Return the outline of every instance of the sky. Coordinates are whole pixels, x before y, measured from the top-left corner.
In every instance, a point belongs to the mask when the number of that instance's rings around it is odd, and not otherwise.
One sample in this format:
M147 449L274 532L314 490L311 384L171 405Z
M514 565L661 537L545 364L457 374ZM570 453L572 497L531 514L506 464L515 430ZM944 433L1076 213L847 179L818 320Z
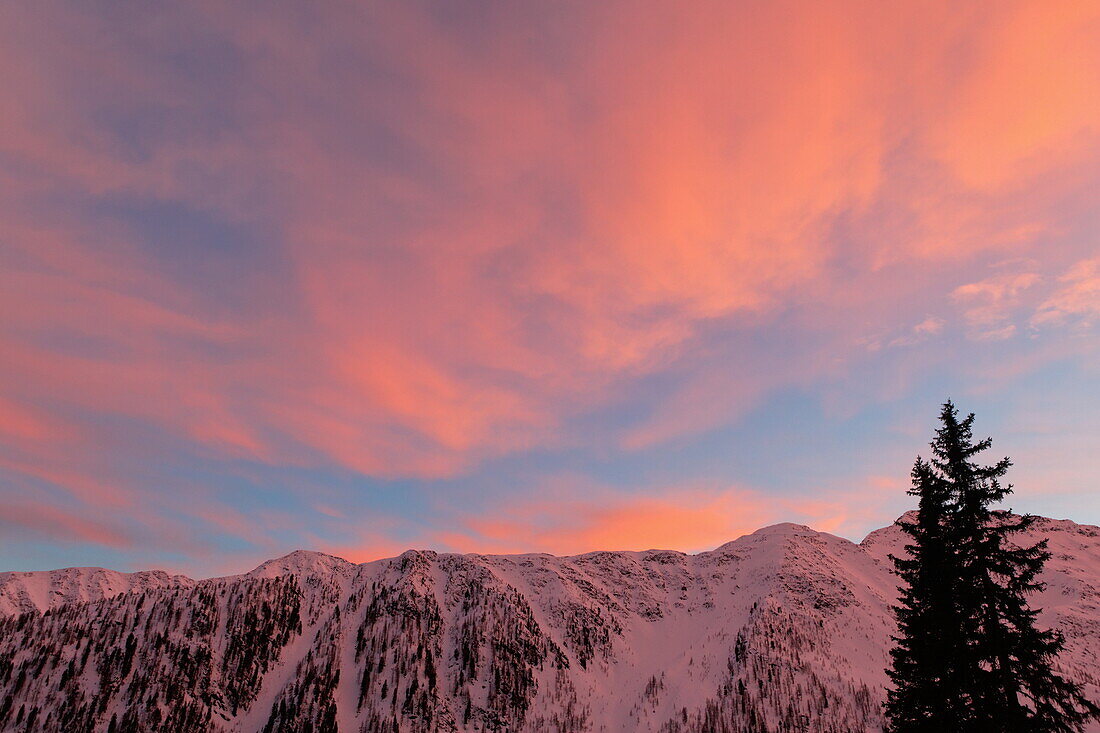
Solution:
M1100 3L1092 2L528 2L134 3L41 1L0 6L0 571L97 564L122 570L161 567L200 576L237 572L301 546L364 562L415 547L446 551L575 553L598 549L708 549L767 524L791 520L856 540L910 508L909 467L927 445L944 399L977 414L976 433L995 438L989 460L1012 456L1013 508L1100 525Z

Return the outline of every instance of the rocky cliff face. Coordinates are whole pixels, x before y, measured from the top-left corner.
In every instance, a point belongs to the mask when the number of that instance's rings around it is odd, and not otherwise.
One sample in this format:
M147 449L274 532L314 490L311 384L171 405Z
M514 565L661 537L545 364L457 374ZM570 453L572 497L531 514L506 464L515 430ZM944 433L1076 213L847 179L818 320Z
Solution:
M175 576L76 570L0 575L0 704L0 729L38 731L435 731L439 730L620 731L880 731L895 582L885 555L900 552L903 537L895 527L874 532L860 545L795 524L771 526L709 552L693 555L665 551L592 553L575 557L458 555L411 551L392 559L357 565L320 553L295 552L241 576L198 581ZM1050 537L1054 555L1044 575L1050 587L1034 601L1045 609L1042 620L1067 634L1063 671L1100 696L1095 660L1100 654L1100 529L1044 519L1032 534ZM92 581L96 573L109 573L110 582Z

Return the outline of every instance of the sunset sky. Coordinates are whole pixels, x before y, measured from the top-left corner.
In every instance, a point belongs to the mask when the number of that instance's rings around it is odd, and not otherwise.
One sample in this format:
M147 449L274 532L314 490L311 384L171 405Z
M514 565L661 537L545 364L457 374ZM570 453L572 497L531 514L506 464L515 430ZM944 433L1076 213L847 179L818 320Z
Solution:
M162 567L201 576L242 570L301 546L364 561L416 547L469 552L708 549L765 524L791 520L857 540L909 508L908 469L930 439L939 403L951 396L1014 462L1012 508L1100 524L1100 2L649 2L59 3L44 0L0 5L0 571L97 564L120 569Z

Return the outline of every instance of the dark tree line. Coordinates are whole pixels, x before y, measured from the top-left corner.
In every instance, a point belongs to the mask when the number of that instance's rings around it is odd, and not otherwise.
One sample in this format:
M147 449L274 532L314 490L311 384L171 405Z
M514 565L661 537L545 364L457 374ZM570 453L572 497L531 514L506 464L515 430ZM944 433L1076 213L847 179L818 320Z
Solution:
M898 520L910 539L906 558L892 558L904 583L896 612L899 628L889 673L894 684L885 706L890 730L899 733L914 731L1004 732L1077 731L1092 718L1100 719L1100 709L1082 695L1081 687L1055 673L1054 662L1064 643L1060 633L1036 627L1037 609L1029 608L1028 596L1044 588L1037 578L1049 556L1046 540L1030 545L1015 542L1036 520L991 508L1012 492L1012 486L1000 482L1012 464L1007 457L991 465L981 465L974 459L991 446L991 439L973 440L973 413L962 419L950 400L942 407L929 461L918 457L912 471L912 494L920 500L915 519Z

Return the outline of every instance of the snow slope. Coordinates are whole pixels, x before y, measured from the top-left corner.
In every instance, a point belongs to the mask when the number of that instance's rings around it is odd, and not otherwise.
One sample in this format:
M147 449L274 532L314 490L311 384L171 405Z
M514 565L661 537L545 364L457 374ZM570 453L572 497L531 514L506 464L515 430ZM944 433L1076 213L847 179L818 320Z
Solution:
M159 570L124 573L96 567L81 567L46 571L0 573L0 616L35 610L42 611L62 604L100 600L113 597L121 593L157 588L192 585L195 581L181 575L171 575Z
M164 576L161 583L123 580L69 582L60 595L50 595L53 574L34 574L1 587L0 608L52 608L0 619L0 730L107 730L113 717L118 730L204 731L397 730L667 731L879 731L896 585L886 555L902 552L903 536L896 527L877 530L860 545L798 525L781 523L696 556L667 551L597 552L572 557L459 555L410 550L397 558L356 565L326 554L297 551L243 575L200 581ZM1063 670L1100 697L1094 661L1100 653L1100 528L1042 519L1031 534L1049 537L1054 554L1044 575L1049 587L1035 601L1044 608L1043 620L1062 629L1067 639Z

